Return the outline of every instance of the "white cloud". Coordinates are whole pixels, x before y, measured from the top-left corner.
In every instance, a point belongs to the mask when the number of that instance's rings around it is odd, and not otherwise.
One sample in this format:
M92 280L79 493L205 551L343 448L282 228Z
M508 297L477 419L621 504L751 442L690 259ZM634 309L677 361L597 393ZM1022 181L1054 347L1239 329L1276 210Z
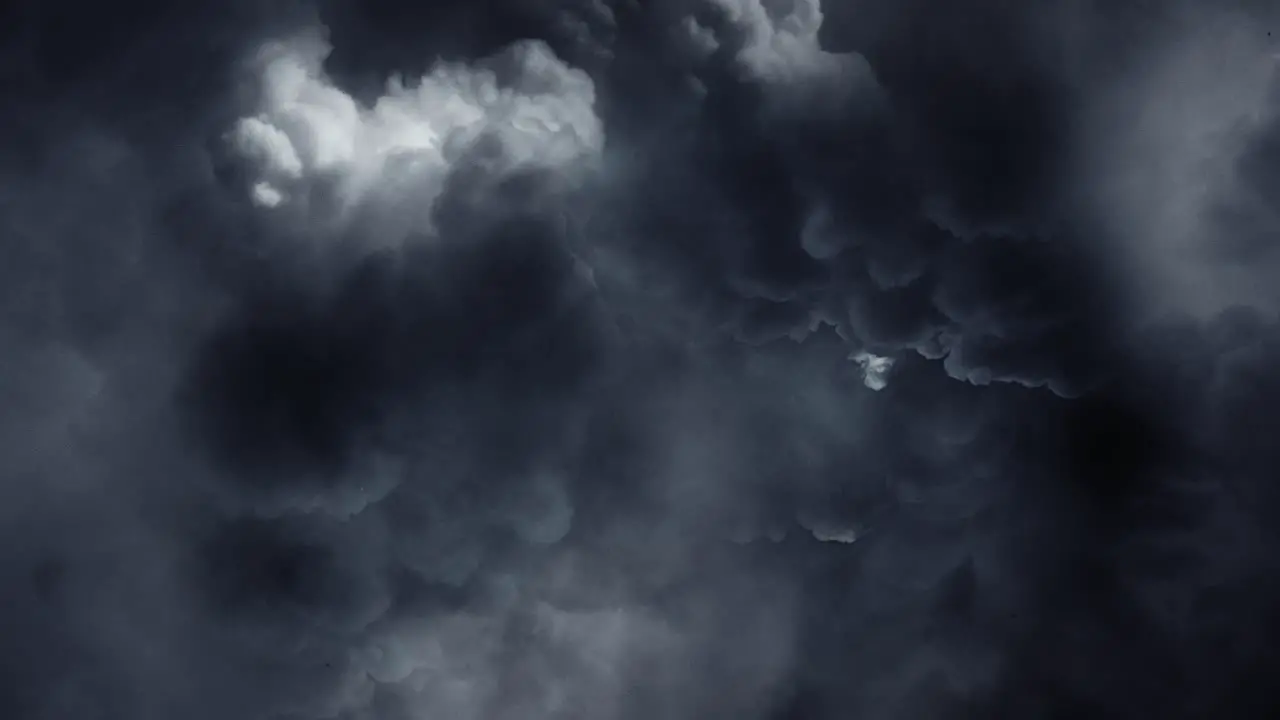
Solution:
M233 139L238 150L247 157L260 163L261 169L264 173L297 179L302 173L303 165L289 136L277 127L260 118L252 117L240 121L233 132Z
M251 191L251 197L256 205L269 208L276 207L283 203L285 199L284 195L274 186L265 181L260 181L255 183Z
M433 202L443 191L450 175L460 164L479 165L486 175L504 175L519 169L537 168L565 173L584 166L603 146L603 127L594 110L595 90L589 76L562 63L545 44L525 41L473 66L443 62L414 82L391 77L382 96L365 107L328 78L322 65L331 48L321 37L310 35L268 45L258 53L262 105L256 114L241 119L228 134L233 148L256 171L249 193L257 206L287 206L311 220L348 220L354 211L373 209L389 234L429 230Z
M833 53L821 49L818 34L824 19L820 0L787 0L783 2L766 4L765 0L711 0L744 35L737 59L753 76L784 91L791 92L812 88L811 83L818 82L825 91L843 93L876 87L873 73L865 58L855 53Z
M878 391L887 387L888 382L887 377L894 364L893 358L879 356L863 351L850 355L849 359L858 363L861 367L865 385L870 389Z

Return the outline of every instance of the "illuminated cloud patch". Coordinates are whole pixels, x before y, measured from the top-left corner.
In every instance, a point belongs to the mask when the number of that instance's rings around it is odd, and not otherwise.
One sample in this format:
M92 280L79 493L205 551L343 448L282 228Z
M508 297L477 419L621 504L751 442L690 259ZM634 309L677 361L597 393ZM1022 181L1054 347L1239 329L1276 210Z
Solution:
M528 171L580 172L603 145L603 127L594 110L595 92L591 78L561 62L544 43L525 41L472 65L440 62L428 74L416 79L390 78L382 95L365 105L334 84L323 68L331 47L316 33L287 41L269 44L257 53L262 110L237 122L228 135L234 150L253 167L256 175L249 192L254 203L264 208L293 207L304 216L342 224L357 214L376 214L387 224L384 234L431 231L433 206L458 168L473 168L492 178Z
M863 351L854 354L848 357L861 367L864 383L870 390L883 390L888 384L888 375L894 364L893 358L879 356Z

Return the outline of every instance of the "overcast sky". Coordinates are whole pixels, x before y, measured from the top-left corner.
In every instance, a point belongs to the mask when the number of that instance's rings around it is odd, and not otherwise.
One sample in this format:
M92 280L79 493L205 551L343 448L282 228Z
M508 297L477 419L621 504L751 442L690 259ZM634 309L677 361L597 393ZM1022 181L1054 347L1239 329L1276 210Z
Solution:
M1280 716L1280 49L1280 6L1261 0L824 0L136 0L79 4L35 1L8 6L0 20L0 717L18 720L846 720L1151 718L1245 720Z

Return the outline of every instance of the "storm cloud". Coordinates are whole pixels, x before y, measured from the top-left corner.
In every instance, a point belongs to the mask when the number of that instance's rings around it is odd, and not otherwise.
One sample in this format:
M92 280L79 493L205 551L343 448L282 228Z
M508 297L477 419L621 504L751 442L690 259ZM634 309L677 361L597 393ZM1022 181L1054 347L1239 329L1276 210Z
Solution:
M495 0L489 3L302 0L295 2L19 6L4 23L0 174L0 586L0 715L25 719L496 720L674 718L1271 718L1280 623L1272 424L1280 397L1277 265L1280 112L1273 8L1265 3L1048 2L836 0Z

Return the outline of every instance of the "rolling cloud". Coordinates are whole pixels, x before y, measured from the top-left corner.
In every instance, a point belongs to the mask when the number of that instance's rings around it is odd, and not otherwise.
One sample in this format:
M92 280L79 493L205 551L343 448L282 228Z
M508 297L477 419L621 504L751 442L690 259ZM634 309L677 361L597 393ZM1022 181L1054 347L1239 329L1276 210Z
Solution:
M0 715L26 720L216 719L333 720L633 718L1272 717L1277 607L1273 421L1280 388L1275 271L1277 144L1275 13L1266 3L1052 3L727 0L422 3L418 2L197 3L179 12L141 1L87 12L32 4L4 24L4 129L12 149L0 158L0 478L0 580L6 589Z

